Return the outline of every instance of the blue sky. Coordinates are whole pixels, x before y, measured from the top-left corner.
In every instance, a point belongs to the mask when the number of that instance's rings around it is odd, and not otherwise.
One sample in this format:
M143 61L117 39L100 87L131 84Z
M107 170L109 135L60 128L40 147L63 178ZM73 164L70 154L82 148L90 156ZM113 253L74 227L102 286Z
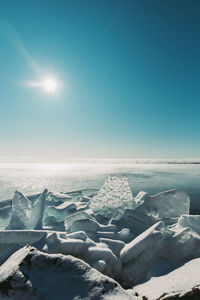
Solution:
M199 115L200 107L200 2L196 0L154 0L125 0L70 0L22 0L18 1L8 0L4 1L0 0L0 137L1 144L0 155L64 157L147 158L200 158L200 141L199 137L200 119ZM47 95L39 89L34 89L26 86L25 81L37 80L41 76L33 64L38 65L41 72L45 74L52 74L61 81L63 86L56 95ZM3 25L8 24L17 35L23 46L19 49L12 34Z

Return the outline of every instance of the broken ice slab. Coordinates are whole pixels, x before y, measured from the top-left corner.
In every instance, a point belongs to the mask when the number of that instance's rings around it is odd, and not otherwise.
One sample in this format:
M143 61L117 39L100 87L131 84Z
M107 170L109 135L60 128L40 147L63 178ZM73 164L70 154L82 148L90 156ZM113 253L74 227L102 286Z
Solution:
M108 178L97 194L98 195L94 196L90 204L90 206L93 210L94 212L110 218L117 217L121 216L126 208L133 208L135 205L130 187L128 181L126 177L113 176L109 176Z
M7 228L8 229L27 229L31 213L31 201L27 198L21 193L17 191L16 191L13 197L12 202L12 216L10 222L10 223Z
M139 204L135 210L135 213L138 213L143 214L154 219L175 218L179 217L183 214L189 214L190 200L190 198L188 194L187 194L183 191L176 189L173 190L165 191L152 196L148 195L147 193L141 192L136 196L135 200L137 204Z
M32 204L31 213L27 228L30 229L42 229L43 227L43 217L45 208L46 198L47 200L48 191L46 188L34 201Z
M45 215L46 214L49 216L54 216L58 222L60 221L64 221L65 218L69 215L76 212L76 206L74 202L68 202L68 201L56 206L48 206L45 211Z
M37 230L0 230L0 243L3 244L11 244L15 243L24 244L31 244L39 240L43 237L50 233L54 232L55 231ZM55 232L58 234L63 234L63 232Z
M71 198L68 194L64 193L53 192L49 192L47 199L47 201L51 203L51 205L54 204L61 204L66 201L72 201L72 196Z
M164 223L162 222L158 222L152 226L147 230L134 239L123 248L120 255L121 257L122 262L128 262L136 259L139 255L145 251L149 250L150 247L155 250L156 243L160 249L160 241L161 243L163 239L163 235L162 233L165 229Z
M161 258L171 262L176 265L182 263L187 260L195 258L200 256L200 235L193 231L188 227L187 228L179 227L181 228L175 228L173 229L177 231L176 232L175 234L164 241L164 246L160 253Z
M50 192L48 196L48 202L50 202L52 204L57 204L55 203L61 204L62 202L69 201L77 202L84 201L88 201L95 195L96 195L98 190L94 189L84 189L82 190L72 191L65 193L54 192Z
M178 219L183 213L188 215L189 211L190 199L188 195L184 192L179 190L170 190L151 196L144 192L140 192L135 198L135 203L138 205L133 209L126 209L122 217L117 220L113 219L111 222L119 227L127 227L136 235L140 234L146 230L152 225L159 221L163 221L167 225L172 225L177 223Z
M181 216L178 220L178 226L184 227L188 227L193 230L199 234L200 234L200 215L185 215L185 214Z
M104 238L100 238L100 242L105 244L108 245L108 246L117 257L121 256L120 255L121 250L124 248L125 244L124 242L120 240L116 240Z
M15 230L22 229L42 229L43 225L43 217L48 190L46 188L41 194L37 194L29 197L26 197L21 193L17 191L15 193L12 200L12 204L11 219L7 229L11 229Z
M122 263L122 272L121 274L122 278L122 282L126 287L130 287L144 280L145 276L147 272L151 267L156 258L158 258L160 251L163 246L165 226L163 222L158 222L134 239L134 240L127 244L125 246L121 251L120 255Z
M91 215L85 211L80 211L82 212L77 212L71 215L66 217L65 222L65 228L67 232L71 232L71 228L74 222L80 220L87 219L85 220L94 219Z

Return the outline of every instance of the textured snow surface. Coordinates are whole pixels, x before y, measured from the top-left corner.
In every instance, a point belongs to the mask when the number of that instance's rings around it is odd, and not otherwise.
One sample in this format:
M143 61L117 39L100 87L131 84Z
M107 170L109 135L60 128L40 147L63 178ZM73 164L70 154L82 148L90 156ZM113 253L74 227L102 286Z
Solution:
M88 300L103 299L107 300L116 299L139 299L132 296L122 288L118 283L106 276L100 273L82 261L71 256L65 256L58 254L51 255L43 253L32 247L27 246L14 253L0 268L0 299L45 299L50 300L63 299L83 299Z
M35 294L38 298L44 293L46 299L136 299L133 295L120 288L121 292L116 295L111 284L110 297L107 292L100 298L101 284L96 279L97 270L110 278L111 282L115 280L125 288L131 288L154 277L158 278L180 267L181 264L200 257L200 216L189 216L189 208L190 202L189 197L185 192L178 190L167 191L151 196L144 192L140 192L137 196L133 197L126 177L109 176L105 183L99 191L90 189L65 193L56 193L45 190L40 194L25 196L19 192L14 193L14 198L0 202L0 249L0 275L3 271L3 286L0 282L1 297L9 297L3 292L6 286L10 287L10 282L4 281L11 276L14 280L11 290L11 296L15 299L33 299ZM87 290L86 294L72 297L76 281L76 287L90 285L81 274L75 275L74 286L71 282L68 286L68 296L64 298L66 287L64 281L66 271L66 282L70 282L68 269L58 267L59 273L52 267L52 256L48 255L53 253L59 262L62 256L71 255L75 261L79 261L91 271L90 281L93 290ZM20 260L24 261L29 256L34 257L34 265L28 261L31 266L26 273L22 272ZM40 251L25 248L18 250L27 245L32 245ZM46 287L51 284L57 290L50 292L51 288ZM48 277L43 281L39 277ZM35 269L39 272L37 278ZM146 295L140 292L141 297ZM45 274L41 269L46 269ZM13 258L17 261L13 264ZM31 284L28 280L31 276ZM39 260L41 266L37 265ZM73 278L73 267L71 273ZM36 288L38 293L34 294ZM55 282L52 281L55 275Z
M152 300L177 299L181 298L186 299L200 299L200 258L189 261L182 266L171 272L166 275L158 277L152 277L149 281L139 285L134 288L134 292L138 293L140 295L146 296L148 300Z

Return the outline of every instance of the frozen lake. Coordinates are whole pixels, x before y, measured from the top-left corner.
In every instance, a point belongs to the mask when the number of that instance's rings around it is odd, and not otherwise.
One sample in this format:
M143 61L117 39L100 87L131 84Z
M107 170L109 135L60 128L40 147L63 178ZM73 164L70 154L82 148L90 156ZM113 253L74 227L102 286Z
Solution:
M109 162L103 163L92 162L88 163L21 163L0 163L0 198L1 200L12 196L15 190L19 190L23 193L28 194L40 192L46 187L51 191L69 191L87 188L95 188L99 189L109 174L126 175L134 195L142 190L152 194L171 189L178 188L183 190L190 195L192 202L200 203L200 164L174 164L170 163L152 164L118 163Z

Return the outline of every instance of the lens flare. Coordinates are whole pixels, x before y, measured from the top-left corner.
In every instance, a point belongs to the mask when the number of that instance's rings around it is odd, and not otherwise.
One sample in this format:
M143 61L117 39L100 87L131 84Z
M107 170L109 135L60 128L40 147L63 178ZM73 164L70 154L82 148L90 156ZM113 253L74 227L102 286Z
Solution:
M54 93L58 90L59 86L59 85L56 79L52 77L46 77L41 83L41 85L46 92L49 93Z

